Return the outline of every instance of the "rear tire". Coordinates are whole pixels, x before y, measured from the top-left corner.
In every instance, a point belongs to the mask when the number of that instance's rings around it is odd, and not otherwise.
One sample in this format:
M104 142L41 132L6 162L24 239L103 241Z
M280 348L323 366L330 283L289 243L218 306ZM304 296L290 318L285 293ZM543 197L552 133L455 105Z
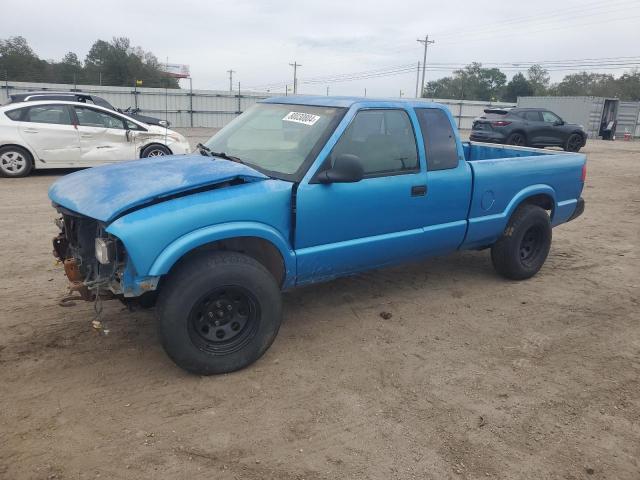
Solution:
M141 154L141 158L156 157L161 156L172 155L171 151L164 145L155 144L147 147L143 150Z
M33 159L31 155L26 149L16 146L6 146L0 148L0 176L4 177L15 178L25 177L29 175L33 168Z
M569 136L563 147L564 150L570 152L579 152L579 151L583 145L583 139L580 134L574 133Z
M549 216L545 210L535 205L526 204L518 208L511 218L501 238L492 246L491 255L493 266L497 272L508 279L519 280L530 278L538 272L546 260L550 249L552 238L552 231Z
M513 132L515 133L510 134L506 141L507 144L517 146L526 146L526 138L524 134L517 132Z
M222 251L194 256L180 265L170 275L160 292L157 308L159 336L166 352L177 365L190 372L202 375L218 374L232 372L248 366L262 356L275 339L281 323L282 307L280 290L276 281L269 271L253 258L234 252Z

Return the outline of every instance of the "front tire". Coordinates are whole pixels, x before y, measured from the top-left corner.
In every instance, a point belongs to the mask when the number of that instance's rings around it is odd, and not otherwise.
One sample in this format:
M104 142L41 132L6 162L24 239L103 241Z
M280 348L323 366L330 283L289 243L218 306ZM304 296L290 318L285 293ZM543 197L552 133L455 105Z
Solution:
M143 150L141 154L141 158L158 157L162 156L171 155L171 151L164 145L155 144L147 147Z
M17 178L28 176L33 168L33 159L30 153L26 150L17 146L6 146L1 148L0 149L0 176L4 177Z
M225 251L197 255L187 260L171 273L159 296L157 308L159 336L166 352L177 365L190 372L202 375L229 373L248 366L262 356L275 339L280 326L282 315L282 304L280 290L274 278L266 268L254 259L239 253Z
M496 271L504 277L514 280L521 280L530 278L540 270L548 255L552 239L552 231L549 216L545 210L535 205L523 205L513 214L502 236L492 247L491 254L492 262Z

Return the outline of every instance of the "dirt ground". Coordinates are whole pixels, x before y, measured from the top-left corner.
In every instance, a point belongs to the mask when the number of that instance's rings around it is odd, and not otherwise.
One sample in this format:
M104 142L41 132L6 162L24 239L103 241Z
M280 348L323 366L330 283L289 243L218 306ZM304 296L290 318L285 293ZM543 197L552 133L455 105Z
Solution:
M552 250L543 271L527 282L506 282L492 271L488 251L460 253L416 264L364 274L285 294L285 318L278 338L264 357L250 368L230 375L205 378L186 374L171 363L157 342L153 311L128 312L117 302L106 302L104 315L112 332L102 337L91 328L92 305L58 306L66 284L61 268L54 265L50 241L56 230L46 191L58 173L0 182L0 479L305 479L640 479L640 143L591 141L586 149L589 165L585 215L555 230Z

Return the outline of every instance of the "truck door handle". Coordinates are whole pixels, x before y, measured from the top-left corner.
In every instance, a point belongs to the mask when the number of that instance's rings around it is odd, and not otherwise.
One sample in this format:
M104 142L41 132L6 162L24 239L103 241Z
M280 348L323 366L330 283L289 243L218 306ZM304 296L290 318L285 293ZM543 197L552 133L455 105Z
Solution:
M419 185L415 186L411 186L411 196L414 197L421 196L425 196L427 192L427 186L425 185Z

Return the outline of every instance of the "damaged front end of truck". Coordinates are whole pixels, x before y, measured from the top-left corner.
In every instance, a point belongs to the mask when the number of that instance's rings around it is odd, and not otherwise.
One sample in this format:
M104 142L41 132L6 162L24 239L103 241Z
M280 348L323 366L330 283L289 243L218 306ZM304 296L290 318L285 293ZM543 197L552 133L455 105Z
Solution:
M63 304L77 299L92 301L118 298L129 305L129 298L140 297L156 289L160 277L146 277L142 279L137 276L122 242L116 237L108 233L104 223L68 210L58 205L54 205L61 216L54 221L61 231L53 239L53 255L63 265L65 274L69 281L69 295L63 300Z

